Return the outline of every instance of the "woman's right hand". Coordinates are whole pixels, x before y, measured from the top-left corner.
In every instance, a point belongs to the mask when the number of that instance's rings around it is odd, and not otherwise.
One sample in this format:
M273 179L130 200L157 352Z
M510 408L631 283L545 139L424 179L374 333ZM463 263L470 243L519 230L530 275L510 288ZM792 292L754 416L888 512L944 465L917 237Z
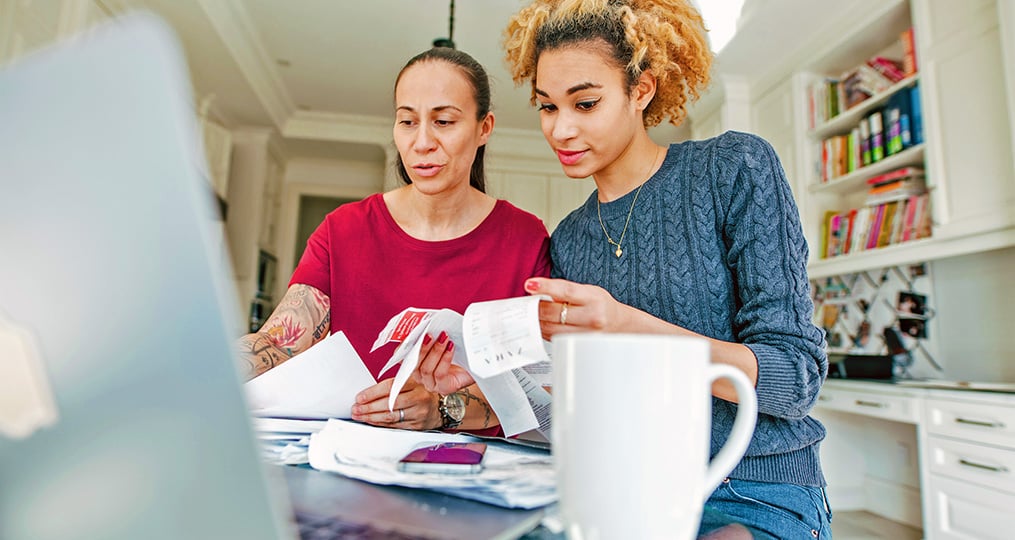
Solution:
M530 278L525 283L525 290L531 294L538 294L550 296L553 301L541 301L539 307L539 320L543 338L549 340L558 333L599 331L600 332L619 332L624 330L630 321L632 308L614 299L609 292L598 286L577 283L561 279L539 278Z
M436 338L428 334L424 336L417 368L413 374L413 378L429 391L444 395L452 393L475 383L473 376L464 368L452 363L455 345L443 330Z

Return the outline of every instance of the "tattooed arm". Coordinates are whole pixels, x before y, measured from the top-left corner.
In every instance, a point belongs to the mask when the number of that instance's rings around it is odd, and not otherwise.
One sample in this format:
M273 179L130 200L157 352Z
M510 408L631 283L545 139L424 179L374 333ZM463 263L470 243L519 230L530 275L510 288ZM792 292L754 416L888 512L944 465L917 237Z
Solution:
M463 394L466 402L466 413L461 425L456 429L463 430L474 430L483 429L499 425L499 420L485 397L479 389L478 385L473 384L457 391Z
M326 337L330 330L330 300L328 296L312 286L301 284L293 284L269 318L258 332L245 335L238 340L240 363L246 380L250 380L312 346Z

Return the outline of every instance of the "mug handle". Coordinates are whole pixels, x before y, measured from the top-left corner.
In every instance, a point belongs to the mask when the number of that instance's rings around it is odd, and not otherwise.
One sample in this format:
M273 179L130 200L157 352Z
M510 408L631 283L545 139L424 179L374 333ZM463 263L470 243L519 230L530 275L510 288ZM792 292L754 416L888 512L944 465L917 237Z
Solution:
M725 364L710 364L707 372L709 385L717 379L726 378L734 385L738 399L737 413L730 436L717 454L712 460L705 474L703 483L704 491L702 498L703 504L724 478L739 462L746 450L753 436L757 412L756 393L746 374L734 366Z

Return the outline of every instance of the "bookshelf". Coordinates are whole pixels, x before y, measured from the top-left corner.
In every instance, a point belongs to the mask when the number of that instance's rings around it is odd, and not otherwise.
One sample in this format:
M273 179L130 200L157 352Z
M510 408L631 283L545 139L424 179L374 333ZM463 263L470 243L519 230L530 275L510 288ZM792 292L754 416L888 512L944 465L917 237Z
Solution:
M857 16L842 25L838 33L824 32L823 42L797 61L792 73L799 81L793 92L794 114L799 117L795 125L795 191L811 253L809 274L817 277L954 256L1015 245L1015 181L1008 99L998 15L1001 2L942 3L931 0L897 0L872 5L865 16ZM930 237L855 252L826 255L831 213L841 212L844 225L850 210L864 207L870 178L904 167L923 168L929 203ZM830 150L822 142L833 137L848 138L852 129L879 110L886 121L886 108L897 94L912 89L921 114L922 138L904 149L865 166L850 166L830 172L826 163ZM827 79L837 78L875 56L901 60L905 53L900 34L908 28L913 28L917 71L825 121L815 120L813 86ZM839 144L834 150L851 147L852 141Z
M890 96L901 90L912 86L918 82L920 74L914 74L894 84L886 90L876 94L810 131L809 136L814 139L823 139L829 136L846 131L851 127L855 125L865 116L885 103Z
M881 271L1015 246L1015 25L1015 8L1010 0L854 0L818 3L811 0L781 0L745 23L717 59L713 88L689 113L693 138L707 138L730 128L752 132L766 138L779 154L801 215L801 223L810 248L809 277L813 282L862 274L881 275ZM948 520L969 519L992 499L989 491L974 487L958 491L934 486L928 458L907 453L906 474L898 474L893 459L901 448L916 449L918 434L885 432L882 441L840 436L854 432L860 424L837 418L821 451L833 503L842 509L863 509L924 530L928 540L955 537ZM828 258L818 257L826 213L841 212L865 204L870 179L902 167L922 167L930 204L931 236ZM822 177L822 140L849 133L861 120L888 103L897 92L916 86L922 114L924 140L881 160ZM901 32L913 27L917 71L825 121L813 121L812 85L824 79L838 77L875 56L902 58ZM853 448L864 448L861 461L836 459ZM842 488L852 481L859 489L853 499ZM770 32L772 28L793 28L788 36ZM942 506L944 501L962 500L966 506Z

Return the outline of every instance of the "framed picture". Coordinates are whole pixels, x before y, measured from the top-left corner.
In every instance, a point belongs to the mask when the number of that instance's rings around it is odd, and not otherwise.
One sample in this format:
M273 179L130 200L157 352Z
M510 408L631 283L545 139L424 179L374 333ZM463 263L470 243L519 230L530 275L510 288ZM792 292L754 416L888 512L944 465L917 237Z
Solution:
M901 291L898 295L898 301L896 309L900 317L909 316L913 318L926 316L926 295L917 294L917 293Z

